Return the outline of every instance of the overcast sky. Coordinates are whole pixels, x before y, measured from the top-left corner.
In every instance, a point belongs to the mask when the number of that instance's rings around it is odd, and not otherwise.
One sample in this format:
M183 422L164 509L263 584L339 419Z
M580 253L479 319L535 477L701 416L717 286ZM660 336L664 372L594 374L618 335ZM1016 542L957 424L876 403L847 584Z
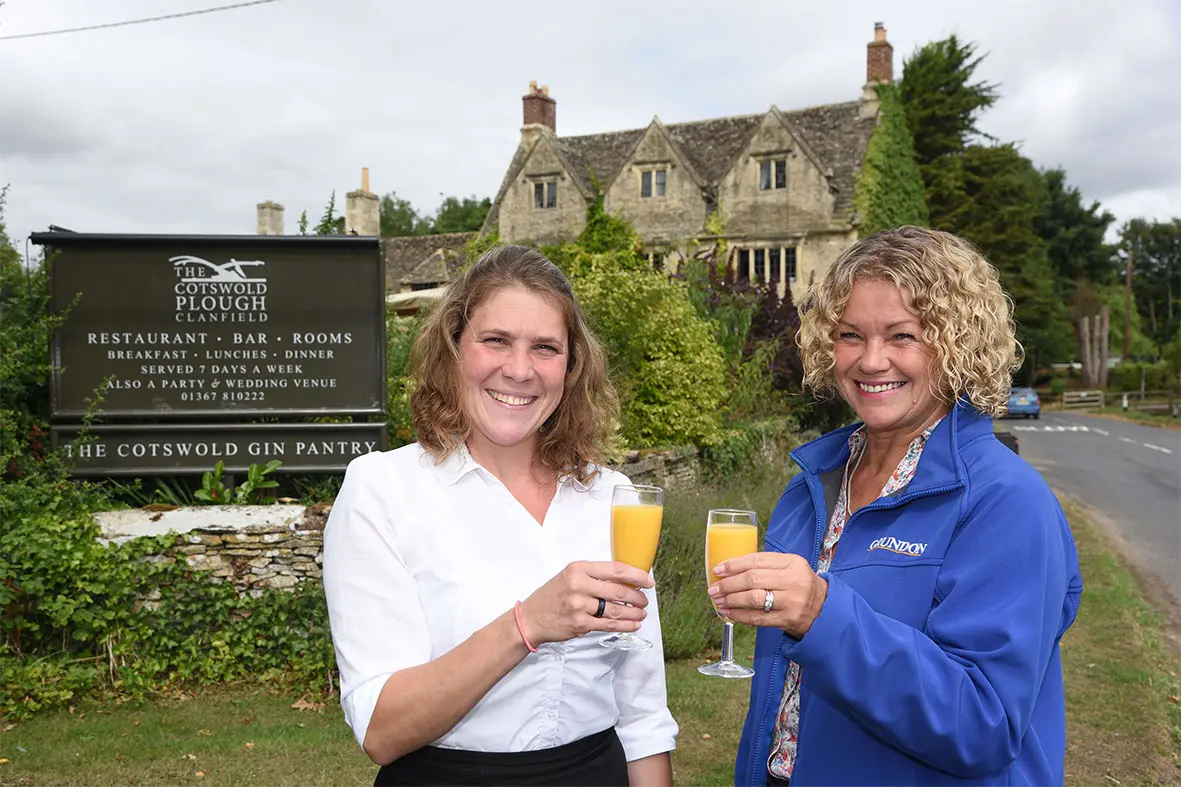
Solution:
M217 13L102 30L0 42L0 185L10 184L6 217L10 236L19 241L51 224L88 232L253 234L256 203L270 199L286 206L286 230L293 234L302 209L316 222L334 188L342 208L344 193L359 187L361 166L370 167L371 191L396 192L431 213L444 195L494 196L520 136L522 94L535 79L557 99L557 132L564 135L643 127L656 115L667 123L855 100L865 79L866 49L875 21L883 22L895 49L895 76L917 46L955 33L988 55L976 75L1000 85L1002 100L984 116L983 130L1020 147L1040 167L1062 166L1087 200L1098 200L1121 221L1138 216L1164 220L1181 214L1181 1L1167 0L1023 0L804 3L783 1L599 0L593 3L451 0L415 3L374 0L282 0ZM8 0L0 6L0 37L228 5L229 0Z

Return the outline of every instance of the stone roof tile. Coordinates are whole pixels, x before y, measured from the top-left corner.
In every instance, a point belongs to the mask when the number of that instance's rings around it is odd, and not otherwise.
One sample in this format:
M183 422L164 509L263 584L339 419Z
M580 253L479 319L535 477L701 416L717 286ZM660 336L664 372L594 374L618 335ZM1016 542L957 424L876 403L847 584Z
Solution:
M644 128L624 131L571 137L558 137L556 141L575 170L574 176L581 178L584 186L592 194L594 190L592 177L597 180L601 189L605 189L610 181L623 165L632 149L644 132Z
M666 129L700 175L707 183L715 185L729 172L735 160L748 143L765 114L726 117L702 121L666 125Z
M408 276L427 263L439 252L440 257L449 256L456 258L455 266L462 264L464 247L478 233L472 232L419 236L389 237L380 239L381 251L385 261L387 290L397 292ZM425 279L421 281L440 281L440 279ZM426 274L428 267L423 267L422 275Z
M834 215L845 219L852 208L852 196L857 177L861 170L869 138L876 124L875 117L860 118L860 102L852 101L785 112L784 116L800 133L806 142L823 162L832 169L832 186L835 191Z
M423 284L440 283L450 281L454 273L464 262L463 247L457 249L437 249L411 271L402 278L402 284Z

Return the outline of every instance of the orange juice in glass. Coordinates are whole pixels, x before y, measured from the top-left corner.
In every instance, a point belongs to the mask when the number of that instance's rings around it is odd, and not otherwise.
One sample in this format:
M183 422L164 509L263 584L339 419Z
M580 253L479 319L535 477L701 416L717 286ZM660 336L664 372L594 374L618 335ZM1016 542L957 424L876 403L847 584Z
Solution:
M717 564L733 558L758 551L757 513L753 511L726 509L712 509L707 514L706 555L707 586L714 583L719 578L712 573ZM753 669L737 663L733 659L734 623L723 616L723 631L722 658L717 662L699 666L698 671L705 675L729 678L748 678L754 675Z
M646 572L651 570L658 543L662 520L662 505L621 504L612 506L611 515L612 556L614 560L625 563Z
M614 488L612 496L611 519L612 559L647 572L651 571L658 545L663 511L663 491L660 487L640 485L619 485ZM619 632L599 641L603 646L621 650L636 650L652 648L652 642L627 632Z
M713 573L714 567L727 560L758 551L758 535L757 526L753 524L743 524L721 523L707 527L706 564L708 586L718 579Z

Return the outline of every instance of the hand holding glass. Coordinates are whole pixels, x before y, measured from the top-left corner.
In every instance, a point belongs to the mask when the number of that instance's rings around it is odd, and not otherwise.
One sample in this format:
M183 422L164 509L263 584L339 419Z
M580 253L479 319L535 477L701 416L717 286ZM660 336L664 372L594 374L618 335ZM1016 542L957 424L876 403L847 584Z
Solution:
M663 491L660 487L639 485L619 485L614 488L612 497L611 522L612 559L634 567L650 573L657 549L662 520L663 502ZM636 650L652 648L652 642L627 632L619 632L599 641L603 646L621 650Z
M712 571L716 565L730 559L758 551L757 513L750 511L724 509L709 510L707 518L706 555L707 586L718 580ZM754 675L754 669L736 663L733 658L734 623L723 617L723 633L722 656L720 661L698 667L699 672L706 675L729 678L748 678Z

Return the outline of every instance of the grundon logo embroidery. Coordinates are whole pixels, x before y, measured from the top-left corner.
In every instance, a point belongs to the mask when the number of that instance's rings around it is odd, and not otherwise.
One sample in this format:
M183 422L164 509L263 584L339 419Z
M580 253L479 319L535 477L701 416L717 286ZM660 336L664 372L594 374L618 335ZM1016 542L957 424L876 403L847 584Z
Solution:
M915 557L922 557L928 544L924 542L911 542L902 540L892 537L882 537L871 542L867 551L871 551L880 549Z

